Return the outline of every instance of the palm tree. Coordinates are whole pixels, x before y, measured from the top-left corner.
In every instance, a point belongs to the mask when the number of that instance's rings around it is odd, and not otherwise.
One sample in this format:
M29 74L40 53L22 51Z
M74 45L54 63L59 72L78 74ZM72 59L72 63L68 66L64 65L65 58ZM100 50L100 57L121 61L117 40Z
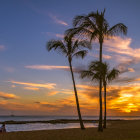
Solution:
M73 21L73 24L74 28L68 29L65 34L70 36L72 35L76 35L80 37L82 36L86 37L90 39L90 42L97 40L98 40L100 48L99 55L99 60L102 64L102 50L103 44L105 39L109 39L110 37L115 36L121 33L125 35L127 34L127 28L123 23L119 23L111 27L110 27L108 22L107 21L104 16L105 12L105 8L103 12L98 12L98 9L97 12L92 12L86 15L84 15L76 16ZM103 131L102 122L102 80L100 77L99 86L99 95L100 107L99 124L98 130L101 131Z
M72 58L75 57L80 58L78 57L84 58L86 55L88 51L87 50L87 49L91 49L91 47L90 42L83 40L80 41L73 38L72 36L70 37L65 36L63 41L61 40L51 40L48 42L47 43L47 50L49 51L53 49L54 50L58 50L56 51L60 52L68 58L69 65L72 78L75 95L77 108L77 110L78 114L80 123L81 129L85 129L82 119L80 109L78 98L76 86L73 72L72 63Z
M116 79L116 78L119 74L120 73L119 70L118 70L114 68L111 70L109 70L109 65L106 63L100 63L100 61L92 61L88 67L88 70L84 71L81 72L81 78L83 78L87 77L91 79L93 82L93 80L98 81L100 81L100 76L103 80L104 94L104 123L103 127L106 128L106 90L107 84L111 82L112 80Z

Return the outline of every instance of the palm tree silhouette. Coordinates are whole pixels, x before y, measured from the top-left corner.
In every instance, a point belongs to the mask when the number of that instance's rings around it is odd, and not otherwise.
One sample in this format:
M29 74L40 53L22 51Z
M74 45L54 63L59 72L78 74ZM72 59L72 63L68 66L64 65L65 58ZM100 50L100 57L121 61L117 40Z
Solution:
M81 78L83 78L87 77L91 79L93 82L93 80L96 81L100 81L100 76L103 80L104 94L104 123L103 127L106 128L106 90L107 84L111 82L112 80L116 79L116 78L119 74L120 73L119 70L118 70L114 68L111 70L109 70L109 66L106 62L104 63L100 63L100 61L93 61L89 64L88 69L88 70L81 71Z
M103 73L103 79L104 93L104 123L103 128L106 128L106 90L107 84L111 82L113 80L117 78L120 72L120 71L114 68L111 70L109 70L109 65L107 63L103 63L102 65Z
M99 55L99 60L102 64L102 50L103 44L105 39L109 39L110 37L115 36L121 33L125 35L127 34L127 28L123 23L119 23L111 27L110 27L108 22L107 21L104 16L105 12L105 8L103 12L98 12L98 9L97 12L92 12L86 15L84 15L76 16L73 21L73 24L74 28L68 29L65 33L65 34L70 36L73 35L81 37L82 36L86 37L90 39L90 42L97 40L98 40L100 48ZM100 106L99 123L98 130L101 131L103 131L102 122L102 80L100 77L99 86L99 96Z
M75 94L77 109L78 114L80 123L81 129L85 129L82 119L81 115L79 102L78 99L77 91L74 77L72 63L72 59L73 57L77 57L77 58L79 57L84 58L86 55L88 51L87 50L87 49L91 49L91 47L90 42L89 42L85 40L80 40L82 41L77 40L71 36L72 37L69 37L65 36L63 41L61 40L51 40L48 42L47 43L47 50L49 51L53 49L58 51L59 52L60 52L68 58L69 65L71 73L73 84Z

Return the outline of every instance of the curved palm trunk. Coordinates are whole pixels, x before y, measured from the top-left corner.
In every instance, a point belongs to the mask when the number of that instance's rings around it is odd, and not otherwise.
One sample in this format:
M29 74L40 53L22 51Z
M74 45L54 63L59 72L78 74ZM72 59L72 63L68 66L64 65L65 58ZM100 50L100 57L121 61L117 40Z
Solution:
M104 83L104 123L103 128L106 128L106 83Z
M71 60L69 60L69 64L72 77L73 84L75 95L76 100L77 110L79 118L81 129L85 129L82 119L80 109L78 98L77 91L74 78L73 71L72 67Z
M100 77L99 86L99 98L100 108L99 121L98 131L102 131L101 132L103 131L102 122L102 77ZM101 64L102 62L102 46L103 42L101 40L100 43L100 54L99 52L100 59ZM100 70L101 70L101 69L100 68Z

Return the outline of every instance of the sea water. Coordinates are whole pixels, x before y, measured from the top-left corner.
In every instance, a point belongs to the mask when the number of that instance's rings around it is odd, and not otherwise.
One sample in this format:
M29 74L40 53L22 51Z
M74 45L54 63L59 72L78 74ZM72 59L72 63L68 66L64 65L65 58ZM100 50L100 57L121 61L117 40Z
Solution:
M7 124L6 127L7 132L20 131L25 131L42 130L46 130L61 129L78 128L80 128L80 124L78 123L58 123L54 124L48 123L29 123L25 124ZM74 116L0 116L0 122L9 121L41 121L57 120L62 119L78 119L78 117ZM109 120L140 120L140 116L110 116L106 118ZM93 121L93 123L84 123L85 127L89 128L90 127L96 127L99 125ZM84 116L83 119L86 120L98 120L98 117L96 116Z

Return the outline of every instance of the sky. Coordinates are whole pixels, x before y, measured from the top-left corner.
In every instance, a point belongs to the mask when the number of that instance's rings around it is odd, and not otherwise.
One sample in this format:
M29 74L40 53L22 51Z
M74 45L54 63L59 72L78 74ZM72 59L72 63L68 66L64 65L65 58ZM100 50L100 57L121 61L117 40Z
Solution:
M118 23L124 23L128 28L128 32L127 36L117 36L104 42L103 51L103 60L110 64L110 68L114 67L119 69L124 72L107 87L107 107L109 116L115 116L119 114L121 116L136 116L140 115L140 54L140 33L139 29L140 21L139 15L140 11L140 1L136 0L105 0L58 0L0 0L0 115L9 115L12 113L16 115L77 115L75 100L70 72L69 69L67 59L63 56L54 51L50 52L47 52L46 47L46 43L51 39L63 39L63 35L66 29L72 28L72 20L77 15L87 14L93 11L102 11L106 7L105 17L111 26L112 26ZM98 95L98 84L87 80L82 80L79 75L75 72L75 79L77 87L79 99L82 115L91 115L98 116L99 112ZM84 59L74 59L72 63L74 68L85 68L92 60L98 60L99 43L93 41L92 45L92 49Z

